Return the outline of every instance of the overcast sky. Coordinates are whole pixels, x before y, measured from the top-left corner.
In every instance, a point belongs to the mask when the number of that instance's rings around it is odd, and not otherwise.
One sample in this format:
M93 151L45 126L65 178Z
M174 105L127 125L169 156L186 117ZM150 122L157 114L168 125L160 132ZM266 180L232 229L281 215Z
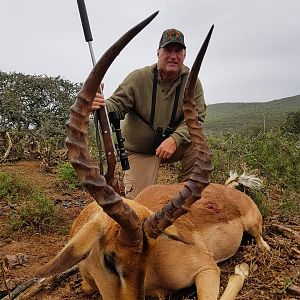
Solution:
M215 27L205 59L199 76L204 87L206 102L210 104L221 102L246 102L267 101L300 94L300 0L228 0L224 1L208 0L112 0L108 1L92 0L85 0L94 41L93 48L97 60L110 45L134 25L156 11L160 11L157 17L121 52L104 78L105 87L104 94L108 97L131 70L156 62L156 52L162 31L167 28L176 28L184 32L187 48L187 57L185 63L191 65L211 25ZM7 72L18 72L35 75L60 76L73 82L83 82L91 69L92 65L88 45L84 39L76 0L0 0L0 36L1 40L0 51L0 70Z

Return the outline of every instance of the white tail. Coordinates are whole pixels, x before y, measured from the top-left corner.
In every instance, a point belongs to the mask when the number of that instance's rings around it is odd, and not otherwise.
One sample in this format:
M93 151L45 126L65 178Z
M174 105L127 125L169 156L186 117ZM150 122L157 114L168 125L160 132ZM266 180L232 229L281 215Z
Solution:
M225 186L229 187L234 188L240 185L244 186L250 189L258 190L262 188L263 184L262 180L253 174L247 174L244 170L243 174L239 175L238 174L236 171L233 171L231 170L228 178L225 183Z

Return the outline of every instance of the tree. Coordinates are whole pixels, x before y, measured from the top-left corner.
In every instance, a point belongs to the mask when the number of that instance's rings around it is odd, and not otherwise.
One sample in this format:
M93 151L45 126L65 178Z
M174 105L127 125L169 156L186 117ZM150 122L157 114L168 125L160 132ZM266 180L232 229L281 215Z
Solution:
M0 125L3 130L14 130L26 132L35 135L38 139L65 135L65 124L68 118L69 112L69 108L74 101L75 97L79 90L79 84L75 84L58 76L58 77L37 76L27 75L20 73L10 73L0 72Z
M10 132L13 143L13 148L11 152L21 159L25 143L29 141L38 141L42 146L46 144L53 143L63 146L65 138L65 124L69 116L69 108L74 101L80 87L79 83L73 83L60 77L48 77L44 75L27 75L20 73L6 73L0 71L0 133ZM4 147L5 143L2 143L0 153L4 153L5 149ZM3 141L3 134L1 134L1 141Z
M291 133L296 134L300 134L300 111L295 111L297 112L289 112L287 115L287 117L283 126L282 125L282 130Z

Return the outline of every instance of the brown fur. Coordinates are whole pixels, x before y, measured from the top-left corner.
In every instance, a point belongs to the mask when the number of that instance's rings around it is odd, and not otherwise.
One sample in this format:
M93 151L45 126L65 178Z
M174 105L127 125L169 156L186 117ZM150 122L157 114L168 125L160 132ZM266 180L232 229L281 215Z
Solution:
M88 257L80 262L80 268L83 279L83 289L88 293L99 290L104 299L143 299L145 295L157 296L195 284L197 288L198 299L217 299L219 291L219 280L220 273L216 263L232 256L239 248L244 230L251 234L258 243L264 243L261 237L262 227L262 217L254 202L245 194L236 190L217 184L210 184L203 192L200 200L193 204L189 212L176 220L174 224L166 230L166 234L178 237L174 239L163 235L155 240L145 237L142 249L131 245L124 245L118 239L119 225L104 213L102 209L94 202L87 206L81 213L74 223L71 230L72 238L69 244L54 260L44 267L53 270L71 267L68 262ZM157 185L146 188L138 195L134 201L123 199L126 203L132 207L140 219L143 220L159 209L181 190L183 183L172 185ZM62 263L63 251L74 256ZM113 261L114 270L110 270L107 266L107 260ZM144 283L145 289L141 288Z

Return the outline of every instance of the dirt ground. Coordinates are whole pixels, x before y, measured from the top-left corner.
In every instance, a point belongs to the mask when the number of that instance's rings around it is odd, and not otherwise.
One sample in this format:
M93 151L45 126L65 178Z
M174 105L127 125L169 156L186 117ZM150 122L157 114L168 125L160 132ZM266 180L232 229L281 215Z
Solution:
M264 238L272 249L270 253L263 252L250 240L245 237L239 250L235 256L220 265L221 271L221 289L223 290L230 275L234 273L234 265L244 262L248 263L250 267L250 275L246 280L244 286L237 299L280 299L284 300L300 299L300 296L292 291L294 286L300 286L300 241L291 236L287 236L287 232L273 225L279 223L289 229L300 232L299 219L285 220L284 224L278 216L273 216L264 227ZM20 232L13 235L7 234L4 230L6 224L8 209L0 198L0 260L1 264L0 273L0 299L9 299L8 297L4 298L8 289L12 290L17 286L31 279L38 268L52 258L64 246L68 239L67 231L59 233L49 233L45 234ZM67 229L85 205L93 200L83 190L70 193L57 189L55 182L55 174L41 172L39 161L24 161L0 166L0 171L18 172L38 186L63 210L65 217L65 228ZM63 280L48 285L35 295L28 299L99 299L99 295L89 296L84 295L80 288L81 279L79 273L75 273ZM195 289L192 287L172 295L167 299L196 299ZM161 182L172 182L174 175L170 174L170 170L162 169L160 177Z

